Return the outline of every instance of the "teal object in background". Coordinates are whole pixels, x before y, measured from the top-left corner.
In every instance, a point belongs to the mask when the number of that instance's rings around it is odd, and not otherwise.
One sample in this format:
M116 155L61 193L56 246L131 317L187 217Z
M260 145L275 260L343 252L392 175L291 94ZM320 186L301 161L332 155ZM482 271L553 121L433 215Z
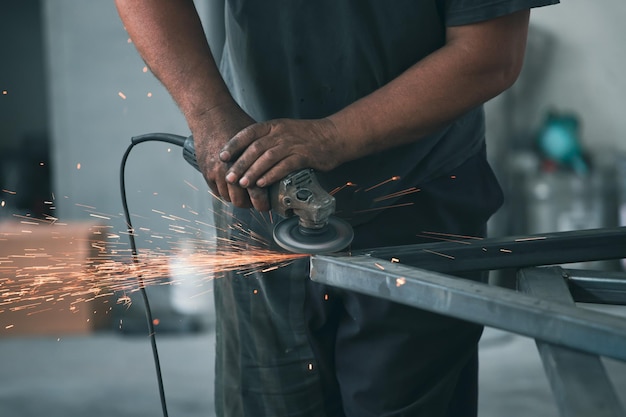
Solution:
M552 112L547 115L543 126L540 131L537 138L537 144L542 156L557 163L559 165L566 166L574 170L577 174L584 175L588 174L589 170L588 164L585 160L580 142L580 124L578 119L575 115L569 114L560 114Z

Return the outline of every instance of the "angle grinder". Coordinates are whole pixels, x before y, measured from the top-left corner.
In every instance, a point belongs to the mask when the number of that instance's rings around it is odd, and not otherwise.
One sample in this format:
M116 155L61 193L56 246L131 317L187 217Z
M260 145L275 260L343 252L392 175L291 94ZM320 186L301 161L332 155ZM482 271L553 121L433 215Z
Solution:
M335 198L323 189L319 183L312 169L305 169L291 173L270 187L270 207L283 218L273 227L273 238L278 245L291 252L298 253L314 254L336 252L346 248L351 242L353 238L353 230L349 223L333 215L335 211ZM184 142L183 151L183 158L200 172L196 157L193 137L189 136Z

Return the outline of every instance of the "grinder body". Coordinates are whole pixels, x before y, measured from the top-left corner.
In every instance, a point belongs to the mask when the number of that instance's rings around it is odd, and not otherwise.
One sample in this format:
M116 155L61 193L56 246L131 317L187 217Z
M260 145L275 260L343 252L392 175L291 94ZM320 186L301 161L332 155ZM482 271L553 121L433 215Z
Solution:
M334 252L344 249L349 245L353 238L353 231L351 226L345 221L334 216L335 208L335 198L323 189L319 183L312 169L304 169L291 173L271 186L269 190L271 208L284 218L274 226L273 237L277 244L288 251L296 253L308 253L312 254ZM183 158L200 172L196 157L193 137L189 136L184 142L183 151Z

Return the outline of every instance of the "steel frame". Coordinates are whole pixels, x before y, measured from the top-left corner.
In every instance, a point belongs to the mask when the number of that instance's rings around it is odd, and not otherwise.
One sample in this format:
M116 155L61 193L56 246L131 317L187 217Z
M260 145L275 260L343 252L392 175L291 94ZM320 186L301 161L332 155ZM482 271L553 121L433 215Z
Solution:
M626 322L617 316L579 307L574 302L626 305L626 273L566 269L555 265L567 263L626 258L626 227L499 239L471 239L448 237L447 241L434 244L403 246L373 249L347 255L316 255L311 258L311 279L321 283L374 296L534 338L536 343L561 416L622 416L626 415L599 357L606 356L626 362ZM518 289L514 290L454 277L443 273L502 269L517 268Z

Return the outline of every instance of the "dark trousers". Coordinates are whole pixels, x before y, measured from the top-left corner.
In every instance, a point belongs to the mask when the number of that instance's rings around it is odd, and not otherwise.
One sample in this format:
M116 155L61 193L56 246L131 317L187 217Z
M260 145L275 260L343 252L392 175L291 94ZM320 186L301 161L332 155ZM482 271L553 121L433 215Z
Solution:
M241 274L231 273L215 282L217 317L216 407L218 416L261 416L354 417L385 416L472 417L476 415L477 399L477 344L482 331L482 326L441 316L378 298L332 288L312 282L308 277L308 261L300 260L289 265L267 273ZM486 221L501 204L503 195L483 154L471 158L448 175L418 186L422 191L405 197L401 203L413 203L383 211L367 224L356 226L352 249L368 248L432 242L422 232L439 232L470 236L484 236ZM268 218L246 210L235 210L235 217L269 239ZM231 240L240 228L227 228L232 217L224 216L217 226L229 231ZM464 277L479 280L484 278L482 273Z

